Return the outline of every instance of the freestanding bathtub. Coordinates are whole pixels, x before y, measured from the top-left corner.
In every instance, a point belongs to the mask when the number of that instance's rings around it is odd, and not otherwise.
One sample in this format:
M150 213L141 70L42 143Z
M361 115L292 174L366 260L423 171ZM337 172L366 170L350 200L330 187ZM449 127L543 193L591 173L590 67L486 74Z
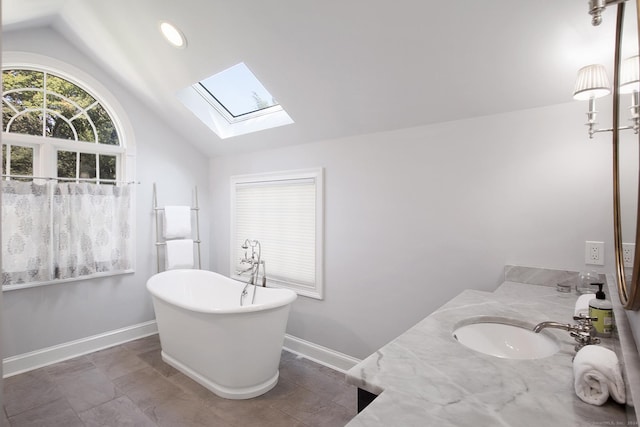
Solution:
M279 374L278 368L290 306L297 296L295 292L285 289L257 287L254 304L250 304L254 287L249 286L244 305L240 307L240 296L245 284L216 273L203 270L184 270L176 269L155 274L147 282L147 288L152 296L161 343L163 360L219 396L230 399L247 399L266 393L277 384Z

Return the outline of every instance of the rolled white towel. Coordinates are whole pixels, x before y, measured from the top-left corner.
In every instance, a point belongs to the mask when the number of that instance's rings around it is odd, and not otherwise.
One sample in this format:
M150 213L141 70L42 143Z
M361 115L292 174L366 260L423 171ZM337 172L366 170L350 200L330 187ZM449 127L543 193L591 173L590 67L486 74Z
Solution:
M167 206L163 209L165 214L164 219L163 236L164 234L165 239L176 239L189 238L191 235L191 208L188 206Z
M576 316L580 316L580 314L589 315L589 301L595 298L595 293L589 293L587 294L582 294L578 299L575 305L575 309L574 313Z
M182 240L172 240L166 241L166 270L175 269L190 269L194 267L193 240L189 239Z
M578 351L573 361L574 379L574 387L576 393L580 399L587 403L600 406L605 403L611 395L616 402L623 404L626 402L626 391L617 356L614 352L606 348L595 345L587 345Z

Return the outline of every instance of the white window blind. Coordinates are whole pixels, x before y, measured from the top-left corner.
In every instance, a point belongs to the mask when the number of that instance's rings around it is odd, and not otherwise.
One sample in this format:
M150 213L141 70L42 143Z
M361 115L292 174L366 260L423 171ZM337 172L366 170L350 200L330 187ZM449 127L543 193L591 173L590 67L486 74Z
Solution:
M265 261L267 280L267 286L272 285L291 288L303 295L322 298L321 266L322 204L321 170L314 169L313 171L287 172L237 177L232 177L232 205L231 262L232 274L240 268L239 260L244 257L244 251L241 247L245 239L258 240L261 245L261 259Z

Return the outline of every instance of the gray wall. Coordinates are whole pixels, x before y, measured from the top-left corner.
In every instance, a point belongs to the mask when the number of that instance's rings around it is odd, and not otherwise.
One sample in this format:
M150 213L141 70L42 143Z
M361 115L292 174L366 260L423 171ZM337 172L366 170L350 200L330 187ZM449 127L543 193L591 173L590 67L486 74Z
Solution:
M315 167L325 167L325 301L300 297L294 304L287 331L295 336L362 359L462 291L469 288L491 291L501 282L504 264L575 270L584 269L584 240L606 241L606 267L600 271L612 271L611 149L608 135L589 142L584 124L585 103L574 102L550 107L309 144L211 160L212 236L212 270L229 273L229 179L231 175Z
M512 264L575 270L584 269L584 240L605 240L607 265L600 271L612 272L611 153L607 135L588 141L583 124L586 105L576 103L395 131L207 160L188 145L95 64L50 30L3 34L4 49L28 51L53 56L95 76L124 105L135 132L137 156L137 269L135 274L104 279L68 283L5 293L2 317L2 353L4 358L154 319L153 310L144 284L156 269L151 191L153 181L158 183L161 204L191 203L190 189L198 184L200 191L204 268L229 274L229 179L231 175L322 166L325 170L325 301L298 298L291 314L288 333L356 357L365 357L466 288L493 290L502 280L502 266ZM604 113L599 121L608 123Z
M91 75L110 91L124 108L133 127L137 152L136 164L137 180L141 182L136 187L136 238L137 242L135 274L43 286L34 288L4 292L4 307L2 313L2 354L4 358L152 320L155 318L150 298L145 287L146 281L156 270L155 232L152 208L152 184L156 181L159 192L159 204L192 204L192 188L197 185L200 191L200 202L203 207L201 230L203 236L208 236L208 160L189 145L181 141L180 137L155 116L118 83L105 74L100 67L83 55L51 29L3 33L4 51L22 51L55 57ZM204 268L208 266L208 246L205 238L203 249Z

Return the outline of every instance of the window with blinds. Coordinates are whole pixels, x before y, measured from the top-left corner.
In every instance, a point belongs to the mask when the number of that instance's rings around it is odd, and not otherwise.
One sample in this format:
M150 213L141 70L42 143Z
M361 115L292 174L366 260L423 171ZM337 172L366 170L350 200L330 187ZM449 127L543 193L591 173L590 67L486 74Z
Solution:
M286 287L295 290L299 294L319 299L323 298L322 265L322 211L322 169L307 170L231 177L231 271L233 277L243 280L236 272L247 265L239 266L245 250L240 247L246 239L259 241L261 246L261 259L265 261L265 268L267 279L267 286Z

